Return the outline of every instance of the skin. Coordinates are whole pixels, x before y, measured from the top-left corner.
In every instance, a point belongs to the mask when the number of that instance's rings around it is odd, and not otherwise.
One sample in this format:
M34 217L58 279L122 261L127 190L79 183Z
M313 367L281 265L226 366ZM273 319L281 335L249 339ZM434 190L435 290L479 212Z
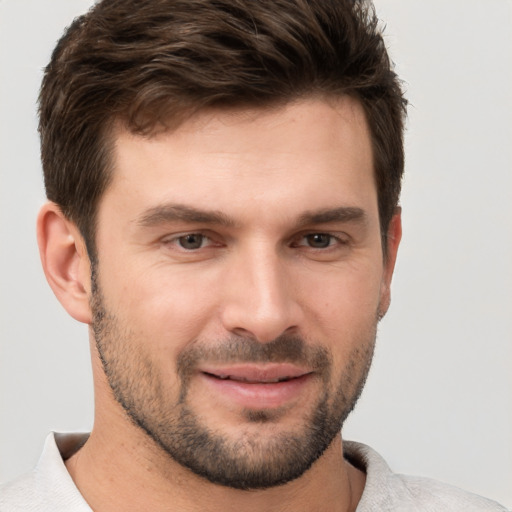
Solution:
M361 105L351 98L332 100L309 98L276 109L202 112L171 132L148 138L136 136L119 127L116 139L113 180L101 200L97 215L98 280L105 306L122 328L130 354L140 352L152 363L167 397L177 400L181 388L175 362L194 344L214 346L233 336L267 344L284 335L298 336L329 353L333 367L327 383L311 377L292 398L274 403L258 395L248 408L277 411L276 420L265 423L251 421L240 402L222 393L198 372L192 374L186 402L208 428L221 432L229 441L250 434L263 448L276 433L300 433L325 386L332 391L347 371L348 361L355 361L356 374L364 375L371 356L377 321L389 308L390 284L401 234L400 212L393 217L387 235L387 258L383 258L369 131ZM94 427L86 445L65 463L82 494L95 511L126 510L191 510L354 511L364 488L365 475L342 458L342 439L338 435L308 471L284 485L250 492L213 484L174 461L130 419L113 394L102 367L91 327L90 332L96 406ZM38 222L38 237L45 275L60 301L74 318L89 325L94 322L91 307L91 267L83 241L75 225L63 217L57 206L49 202L41 211ZM176 205L222 214L223 222L172 218ZM190 232L205 235L198 249L186 250L180 245ZM327 220L311 213L341 210L359 212ZM327 247L316 247L315 234L327 234ZM127 356L123 360L132 370L136 360Z

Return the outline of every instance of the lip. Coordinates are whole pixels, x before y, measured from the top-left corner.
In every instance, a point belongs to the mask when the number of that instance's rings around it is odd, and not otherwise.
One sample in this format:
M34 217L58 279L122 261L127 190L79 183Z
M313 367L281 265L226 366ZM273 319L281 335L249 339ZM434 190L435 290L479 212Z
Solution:
M199 372L203 380L215 394L222 400L227 400L245 408L256 409L276 408L284 405L299 397L313 376L313 371L288 363L273 363L264 365L246 364L223 366L202 367Z
M297 378L310 373L312 371L289 363L268 363L263 365L242 363L244 364L240 364L221 366L205 366L200 368L200 372L209 374L220 379L229 378L239 381L245 381L255 383L272 383L289 379Z

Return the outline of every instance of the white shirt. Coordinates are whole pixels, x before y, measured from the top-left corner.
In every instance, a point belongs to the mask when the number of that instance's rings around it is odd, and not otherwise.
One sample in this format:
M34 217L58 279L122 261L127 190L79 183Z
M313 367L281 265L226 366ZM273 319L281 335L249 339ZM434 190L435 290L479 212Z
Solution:
M344 455L353 464L366 472L366 485L356 512L503 512L507 512L505 508L495 502L430 479L394 474L379 454L364 444L344 441ZM41 457L36 467L30 472L9 483L0 486L0 512L92 512L68 473L63 460L76 451L87 440L88 434L52 434L47 437Z

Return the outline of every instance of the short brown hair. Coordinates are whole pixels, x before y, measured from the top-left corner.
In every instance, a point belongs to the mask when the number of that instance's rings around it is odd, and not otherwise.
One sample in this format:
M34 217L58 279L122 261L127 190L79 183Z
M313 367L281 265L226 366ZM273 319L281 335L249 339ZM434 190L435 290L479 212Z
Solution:
M110 152L113 123L120 121L134 133L151 134L154 130L178 125L185 117L206 107L266 107L311 95L341 96L350 94L361 101L371 130L381 229L384 236L398 202L404 165L403 146L403 125L406 107L399 81L391 66L373 6L365 0L102 0L84 15L75 19L58 43L46 68L40 94L40 130L42 159L47 197L59 205L65 215L76 223L85 239L91 259L96 257L94 238L97 205L111 178Z

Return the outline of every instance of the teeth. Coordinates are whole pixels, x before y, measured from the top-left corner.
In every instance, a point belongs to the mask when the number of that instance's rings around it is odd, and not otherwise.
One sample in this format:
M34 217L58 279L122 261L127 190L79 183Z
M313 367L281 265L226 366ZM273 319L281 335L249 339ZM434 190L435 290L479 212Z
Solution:
M267 379L262 381L258 380L252 380L242 377L237 377L224 374L215 374L216 377L222 380L232 380L241 382L256 383L275 383L282 382L290 380L290 377L281 377L273 379Z

